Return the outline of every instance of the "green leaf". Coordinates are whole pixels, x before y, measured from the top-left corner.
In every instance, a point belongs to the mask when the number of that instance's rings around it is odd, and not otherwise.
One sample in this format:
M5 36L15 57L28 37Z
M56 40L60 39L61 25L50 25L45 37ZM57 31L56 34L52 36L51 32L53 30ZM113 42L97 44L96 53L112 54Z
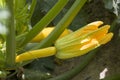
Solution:
M28 80L46 80L51 77L51 75L47 73L44 73L40 71L27 69L24 69L23 73L24 77L23 79Z
M14 15L16 15L15 18L18 19L20 18L18 17L26 13L27 13L28 9L28 5L29 7L28 3L27 5L25 5L23 9L18 13L18 12Z
M28 24L28 21L30 21L30 19L29 16L30 16L28 8L30 6L28 4L24 5L24 7L21 9L21 8L18 8L18 11L15 12L15 21L16 21L16 32L18 36L19 34L21 34L28 30L28 25L30 25ZM20 12L19 10L21 10ZM16 3L17 4L17 3ZM18 12L19 11L19 12Z
M26 0L14 0L15 2L14 1L15 5L14 9L15 13L17 13L21 12L21 11L24 7L26 3Z
M48 58L43 58L34 60L31 64L30 62L29 64L24 66L25 70L24 72L25 78L27 80L34 80L32 79L41 80L46 80L51 77L50 72L52 72L54 70L55 66L54 61L54 57L46 57Z
M38 59L35 60L31 63L23 67L25 68L39 71L46 72L50 72L54 70L55 66L54 61L54 57L48 57L44 58Z

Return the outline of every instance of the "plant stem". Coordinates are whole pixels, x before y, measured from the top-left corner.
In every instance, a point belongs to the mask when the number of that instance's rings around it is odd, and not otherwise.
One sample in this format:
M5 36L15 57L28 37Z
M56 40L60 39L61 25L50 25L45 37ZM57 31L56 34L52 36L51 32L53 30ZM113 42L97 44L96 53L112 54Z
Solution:
M111 32L115 30L117 24L117 20L119 19L115 19L111 25L111 26L109 31Z
M26 44L34 38L38 33L52 21L63 8L67 3L69 0L58 0L58 1L55 5L43 18L34 26L33 25L33 30L32 28L26 36L24 40L21 45L22 46L26 45Z
M14 8L13 1L14 0L6 0L6 4L7 3L10 15L7 28L8 29L6 41L6 67L14 66L15 62L15 51L16 47L15 40L15 33L14 20L14 13L13 6Z
M43 48L49 46L53 44L53 43L60 35L65 29L66 28L67 28L78 13L83 6L87 0L76 0L72 6L69 10L61 20L56 26L56 27L50 34L47 38L42 41L39 45L32 49L34 49Z
M93 58L97 52L99 48L96 49L91 52L87 54L82 62L80 62L80 64L76 66L76 67L71 70L64 73L60 75L59 75L56 77L49 79L47 80L70 80L75 76L87 66L87 65Z
M31 18L32 16L35 9L35 8L37 1L38 0L32 0L32 3L30 9L30 16L29 16L31 20Z

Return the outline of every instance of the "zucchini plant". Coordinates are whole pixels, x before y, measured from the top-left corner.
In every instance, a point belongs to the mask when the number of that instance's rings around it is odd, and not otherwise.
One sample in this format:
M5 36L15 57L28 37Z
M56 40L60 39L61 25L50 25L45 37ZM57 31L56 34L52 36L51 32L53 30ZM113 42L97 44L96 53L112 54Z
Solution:
M55 18L60 12L68 4L69 0L58 0L52 8L43 16L41 20L37 22L33 27L31 24L31 19L34 12L36 6L37 0L32 0L31 4L25 0L1 0L0 3L0 13L2 9L3 10L6 10L8 14L6 19L0 19L0 23L3 24L6 30L6 34L1 34L0 37L0 72L1 70L0 76L1 78L6 79L16 74L20 74L20 71L23 71L25 65L29 64L30 63L35 59L40 58L45 58L50 56L54 56L55 58L62 59L66 59L75 57L83 55L96 48L110 41L113 36L113 33L108 31L110 27L109 25L105 25L99 28L98 27L104 23L101 21L96 21L86 25L79 29L75 31L72 31L68 29L69 25L71 24L73 20L84 5L85 4L87 0L75 0L71 7L70 8L64 16L54 27L48 26ZM44 76L42 76L47 74L41 73L40 74L43 78L39 77L38 80L46 79L47 80L50 78L50 80L67 80L71 78L72 76L76 74L76 72L71 72L67 73L63 76L52 78ZM85 58L87 59L76 69L74 69L80 71L89 61L93 56L94 55L91 55ZM31 46L28 44L35 44L35 46ZM29 45L30 48L26 49ZM79 68L81 66L80 70L78 70ZM38 73L40 72L35 72Z

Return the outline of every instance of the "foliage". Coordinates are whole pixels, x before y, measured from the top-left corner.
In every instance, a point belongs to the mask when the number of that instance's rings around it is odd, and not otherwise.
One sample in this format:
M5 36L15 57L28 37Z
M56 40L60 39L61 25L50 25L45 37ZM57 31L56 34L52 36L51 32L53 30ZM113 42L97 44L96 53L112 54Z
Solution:
M89 54L81 64L76 67L78 68L71 70L71 71L57 77L50 78L52 77L51 73L54 71L55 65L56 67L55 60L56 58L53 56L33 60L16 62L16 56L20 54L22 55L24 52L28 52L28 54L31 50L35 50L37 49L44 50L40 48L42 48L46 49L46 47L53 46L58 38L63 32L66 28L70 28L74 31L86 24L88 23L89 13L87 10L86 6L92 1L82 0L5 0L7 1L2 0L1 2L0 0L0 14L2 10L6 10L8 12L7 17L8 18L1 19L0 17L0 24L2 24L2 27L6 26L6 30L5 34L0 34L0 77L4 79L8 78L12 76L13 77L17 75L17 77L23 80L33 80L34 78L37 80L49 80L47 79L54 80L58 80L62 79L66 80L71 78L78 74L89 62L92 59L96 52L96 50ZM31 43L35 36L37 36L45 27L49 27L50 26L55 26L54 30L46 37L39 42L35 43ZM105 6L106 8L110 10L114 8L113 12L117 15L115 16L119 16L119 12L118 8L119 0L115 1L110 0L106 0L105 2L104 0ZM113 4L113 6L112 7L109 5ZM117 17L118 21L119 17ZM46 54L50 52L48 50L48 52ZM23 77L20 76L25 76Z

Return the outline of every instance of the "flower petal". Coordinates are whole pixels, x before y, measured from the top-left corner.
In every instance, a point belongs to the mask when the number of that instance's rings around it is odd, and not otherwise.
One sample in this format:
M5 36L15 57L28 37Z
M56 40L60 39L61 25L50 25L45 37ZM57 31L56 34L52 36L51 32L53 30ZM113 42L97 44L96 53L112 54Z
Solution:
M98 29L99 26L103 24L103 22L101 21L97 21L93 22L79 29L73 33L70 34L62 38L57 40L58 44L60 42L65 42L75 38L78 37L83 36L85 34L95 30ZM65 43L63 43L63 44L64 44Z
M108 33L108 31L110 27L109 25L106 25L99 28L97 27L99 26L103 23L98 21L96 22L91 23L84 27L66 36L62 38L57 40L55 44L55 48L56 46L57 52L56 57L61 59L65 59L79 56L83 55L96 48L103 44L104 44L111 40L111 39L113 35L112 33Z
M101 44L105 44L111 40L113 36L113 33L108 33L103 39L98 42Z
M97 30L96 30L88 35L91 39L97 39L98 41L102 39L108 32L108 29L111 27L108 25L106 25L101 27Z

